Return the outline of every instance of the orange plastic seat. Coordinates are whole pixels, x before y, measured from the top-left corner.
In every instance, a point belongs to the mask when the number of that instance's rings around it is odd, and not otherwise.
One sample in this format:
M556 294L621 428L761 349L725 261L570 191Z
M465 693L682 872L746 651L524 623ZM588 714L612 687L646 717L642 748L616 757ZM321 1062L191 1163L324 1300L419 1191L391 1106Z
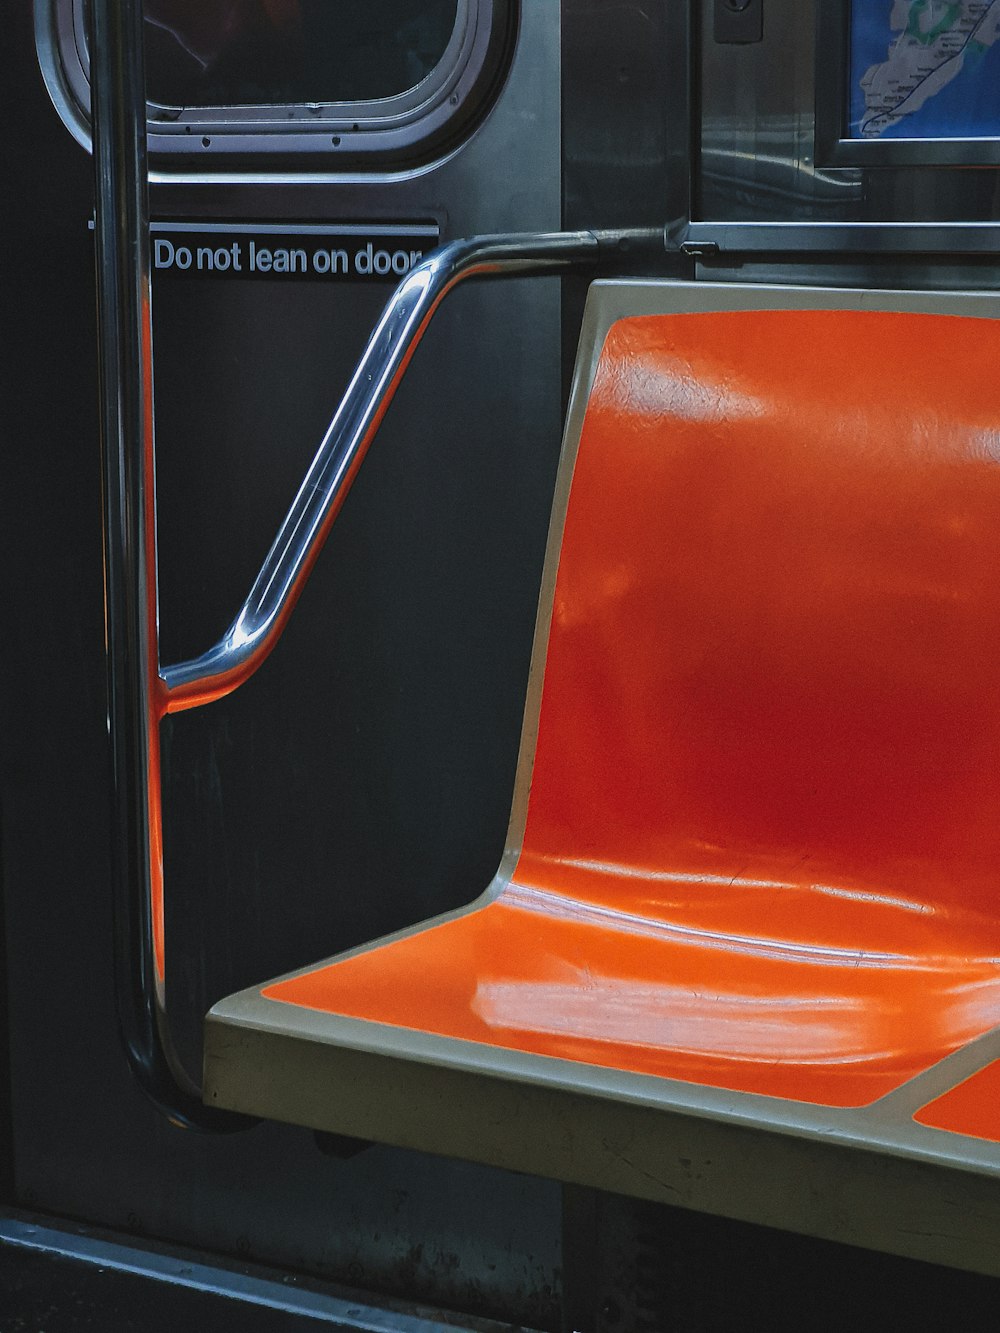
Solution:
M330 1070L337 1047L387 1060L405 1089L407 1060L422 1066L419 1096L433 1098L427 1067L486 1079L484 1106L501 1081L636 1106L779 1134L830 1142L992 1177L1000 1174L1000 1112L988 1078L978 1102L970 1076L1000 1053L1000 490L1000 326L973 299L701 288L680 284L597 284L556 503L508 853L496 883L468 909L227 1000L210 1015L206 1070L210 1098L225 1104L358 1132L338 1118L335 1076L304 1072L307 1049ZM294 1044L309 1113L290 1113L285 1094L247 1092L249 1060L273 1050L282 1033ZM919 1111L968 1078L959 1128ZM552 1173L627 1190L620 1175L558 1162ZM389 1139L449 1151L447 1131L415 1136L404 1126ZM940 1258L937 1252L864 1234L855 1239ZM524 1154L481 1155L537 1170L533 1147Z

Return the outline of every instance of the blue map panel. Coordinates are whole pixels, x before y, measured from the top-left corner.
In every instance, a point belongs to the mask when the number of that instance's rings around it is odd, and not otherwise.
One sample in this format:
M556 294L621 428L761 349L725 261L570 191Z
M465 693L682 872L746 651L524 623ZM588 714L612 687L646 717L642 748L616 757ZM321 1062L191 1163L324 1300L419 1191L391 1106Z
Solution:
M1000 138L1000 0L852 0L849 60L849 136L858 139Z

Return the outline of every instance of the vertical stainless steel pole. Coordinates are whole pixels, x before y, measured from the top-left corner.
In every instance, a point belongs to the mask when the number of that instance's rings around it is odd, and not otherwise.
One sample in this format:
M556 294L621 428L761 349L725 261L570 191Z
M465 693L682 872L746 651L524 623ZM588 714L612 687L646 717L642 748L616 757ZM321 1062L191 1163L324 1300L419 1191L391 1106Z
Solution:
M230 1122L205 1109L172 1047L166 1022L159 794L159 724L153 476L152 351L147 198L146 111L141 0L92 0L90 36L93 144L95 173L99 371L103 458L109 727L113 775L112 839L116 984L119 1019L128 1060L144 1091L178 1125L222 1128Z

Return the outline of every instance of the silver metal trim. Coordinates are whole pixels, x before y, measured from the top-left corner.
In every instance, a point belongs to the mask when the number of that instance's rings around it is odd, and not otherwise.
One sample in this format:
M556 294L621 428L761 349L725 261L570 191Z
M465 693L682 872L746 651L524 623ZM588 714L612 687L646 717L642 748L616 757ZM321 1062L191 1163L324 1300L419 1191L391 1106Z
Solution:
M286 1274L278 1277L230 1266L208 1264L181 1250L171 1252L131 1244L56 1226L21 1216L0 1216L0 1245L64 1258L104 1270L128 1274L170 1286L221 1296L241 1305L284 1312L355 1333L463 1333L497 1327L490 1321L460 1324L449 1318L448 1323L369 1304L370 1297L350 1298L312 1289Z
M439 229L436 224L428 223L399 224L378 222L366 223L353 222L303 223L293 221L288 223L220 222L206 221L200 222L151 221L149 228L152 234L216 233L235 234L317 235L373 237L418 236L438 243Z
M149 133L229 132L238 126L241 131L254 124L272 130L286 130L289 112L303 121L320 124L325 133L328 120L333 128L351 129L352 123L361 119L403 124L419 117L451 92L460 74L469 60L478 25L483 19L483 0L456 0L455 26L437 64L417 84L384 98L281 105L281 115L273 104L209 104L204 106L184 107L150 100L148 106ZM86 81L89 57L82 7L76 3L72 8L73 33L82 75Z
M916 1123L912 1115L936 1097L1000 1057L1000 1027L993 1029L869 1105L840 1108L632 1072L412 1029L327 1013L264 997L257 986L217 1002L208 1015L205 1086L213 1098L220 1085L232 1086L238 1076L235 1049L223 1044L238 1031L248 1045L254 1033L327 1050L335 1048L479 1076L492 1082L509 1081L627 1105L711 1120L719 1124L778 1133L801 1141L818 1140L841 1148L883 1153L927 1165L968 1170L1000 1181L1000 1145ZM287 1113L276 1117L297 1123L292 1109L301 1090L293 1080L273 1078L267 1096L282 1103ZM330 1129L342 1131L335 1101L330 1108ZM258 1095L244 1083L246 1101L232 1103L242 1110ZM426 922L400 937L430 928ZM289 975L314 973L322 964ZM345 958L365 950L351 950Z
M331 159L331 173L336 173L335 159L344 155L407 158L441 135L452 121L471 117L495 58L496 44L507 24L507 0L457 0L456 25L440 61L419 84L394 96L378 100L282 104L279 113L265 105L176 108L150 102L147 110L150 153L161 159L179 154L203 157L208 161L240 155L279 154L283 157L323 153ZM34 0L36 40L43 79L58 114L80 145L90 148L90 59L79 0Z
M1000 254L1000 222L955 222L941 223L889 222L868 223L846 222L739 222L700 220L692 223L674 239L677 245L713 245L722 253L784 253L795 252L830 254L935 254L948 257L964 254Z

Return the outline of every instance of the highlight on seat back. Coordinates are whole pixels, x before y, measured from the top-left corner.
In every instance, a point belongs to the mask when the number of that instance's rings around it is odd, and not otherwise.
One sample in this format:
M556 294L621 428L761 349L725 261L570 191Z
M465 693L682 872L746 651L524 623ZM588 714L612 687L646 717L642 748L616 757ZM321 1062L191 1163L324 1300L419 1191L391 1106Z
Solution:
M325 1052L337 1044L502 1079L586 1087L606 1098L645 1098L670 1106L828 1132L840 1108L862 1108L903 1088L895 1119L850 1133L928 1157L944 1132L914 1123L918 1108L1000 1052L985 1038L1000 1016L1000 577L1000 328L977 299L628 283L597 285L588 316L555 508L507 857L494 885L467 909L225 1001L209 1019L276 1034L287 1029ZM211 1039L206 1074L213 1087L227 1084Z

